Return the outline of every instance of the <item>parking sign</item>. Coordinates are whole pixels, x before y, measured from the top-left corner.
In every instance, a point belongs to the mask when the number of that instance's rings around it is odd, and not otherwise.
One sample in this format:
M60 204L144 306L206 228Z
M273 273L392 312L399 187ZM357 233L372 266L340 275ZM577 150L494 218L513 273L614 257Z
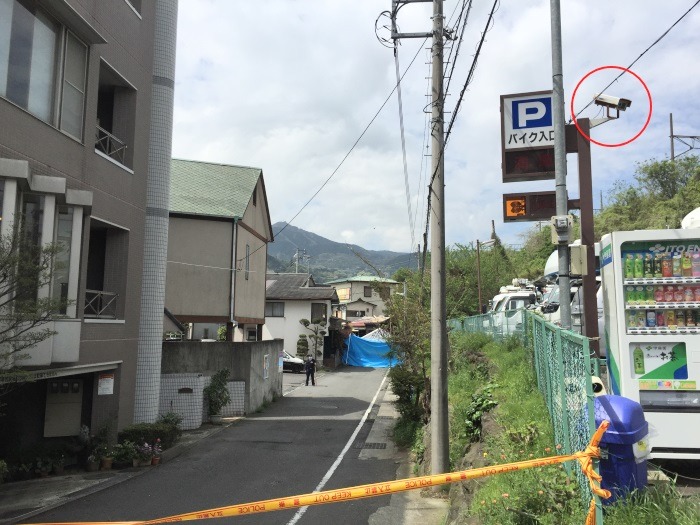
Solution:
M549 147L554 145L554 132L552 110L552 91L545 91L512 95L501 95L502 126L503 132L502 140L504 149L508 150Z

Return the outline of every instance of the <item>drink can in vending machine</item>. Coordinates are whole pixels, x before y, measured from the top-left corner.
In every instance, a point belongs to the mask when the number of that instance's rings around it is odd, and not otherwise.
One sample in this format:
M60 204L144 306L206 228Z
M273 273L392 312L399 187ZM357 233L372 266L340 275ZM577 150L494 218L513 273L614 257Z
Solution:
M637 313L635 310L631 310L626 312L627 327L630 328L636 328L637 326Z
M670 254L664 254L661 263L662 273L662 277L673 277L673 266L672 260Z
M685 313L685 318L686 326L689 327L695 327L697 324L696 310L688 309Z
M656 313L656 323L657 327L665 327L666 325L666 315L664 310L657 310Z
M645 286L645 304L650 305L656 304L655 303L655 290L653 285L649 285Z
M674 300L674 287L670 285L666 286L664 300L666 302L673 302Z
M656 286L654 290L654 300L656 303L660 303L664 302L665 295L664 292L664 287L662 286Z
M676 322L675 311L673 310L668 310L665 315L665 318L666 326L670 327L675 326L676 326Z
M686 320L685 311L683 310L678 310L674 313L676 313L676 325L679 327L685 327L686 325Z
M654 310L647 310L646 313L646 327L648 327L652 328L657 326L656 313Z

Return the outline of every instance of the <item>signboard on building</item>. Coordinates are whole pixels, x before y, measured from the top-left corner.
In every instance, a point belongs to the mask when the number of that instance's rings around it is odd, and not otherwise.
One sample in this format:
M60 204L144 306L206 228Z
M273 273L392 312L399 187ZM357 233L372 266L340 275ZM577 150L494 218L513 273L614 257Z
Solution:
M534 180L549 180L555 178L554 167L554 132L552 106L552 90L508 95L501 95L502 137L502 168L503 182L512 182Z

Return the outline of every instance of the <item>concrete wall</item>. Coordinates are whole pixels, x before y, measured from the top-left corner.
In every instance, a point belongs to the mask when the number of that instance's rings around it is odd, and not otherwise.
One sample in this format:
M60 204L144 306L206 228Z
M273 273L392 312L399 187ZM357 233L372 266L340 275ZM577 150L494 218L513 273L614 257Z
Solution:
M282 396L282 371L278 366L280 354L283 348L283 340L273 340L246 343L214 342L203 343L197 341L163 342L163 356L161 366L161 374L200 374L207 377L226 367L230 370L229 382L241 381L245 383L244 400L244 413L248 414L256 411L265 403ZM161 410L168 411L161 406Z

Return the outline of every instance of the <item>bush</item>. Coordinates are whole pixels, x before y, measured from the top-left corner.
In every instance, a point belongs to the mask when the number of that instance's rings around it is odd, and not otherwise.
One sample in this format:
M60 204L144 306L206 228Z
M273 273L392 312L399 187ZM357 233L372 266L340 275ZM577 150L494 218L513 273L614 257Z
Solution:
M127 463L137 458L137 453L136 446L133 442L128 440L124 440L124 441L113 446L112 450L113 452L114 461L120 463Z
M158 422L175 426L177 429L177 438L179 438L182 434L181 424L184 418L179 414L172 411L162 415L158 417Z
M164 449L170 448L174 445L181 433L180 428L173 424L160 421L156 423L139 423L124 428L119 434L119 442L122 443L129 441L133 443L155 443L159 438Z
M226 405L231 402L231 397L227 387L229 371L226 367L213 375L208 386L204 388L204 394L208 400L209 410L209 415L220 415L223 408Z

